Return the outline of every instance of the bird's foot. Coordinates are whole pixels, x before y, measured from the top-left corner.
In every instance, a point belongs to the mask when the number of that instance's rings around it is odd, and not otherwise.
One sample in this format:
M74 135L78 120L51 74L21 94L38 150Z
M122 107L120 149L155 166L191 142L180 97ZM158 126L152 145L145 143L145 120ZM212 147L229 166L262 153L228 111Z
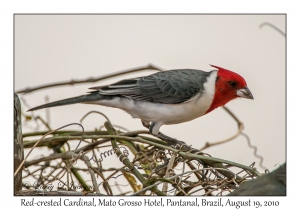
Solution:
M174 138L168 136L160 132L155 136L165 141L167 141L168 145L170 146L174 146L179 149L190 150L192 149L192 147L187 145L184 141L180 141Z

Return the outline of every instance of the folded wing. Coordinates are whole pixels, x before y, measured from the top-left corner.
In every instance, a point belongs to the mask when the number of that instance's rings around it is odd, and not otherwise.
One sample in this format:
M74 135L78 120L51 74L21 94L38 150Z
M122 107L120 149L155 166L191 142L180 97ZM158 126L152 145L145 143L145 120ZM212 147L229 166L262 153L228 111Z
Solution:
M106 86L90 88L97 91L102 95L117 95L127 97L135 100L146 101L157 103L168 104L176 104L183 103L194 97L197 94L203 92L203 85L211 72L205 72L200 70L186 69L181 69L177 70L172 70L163 72L159 72L148 76L122 80L116 83Z

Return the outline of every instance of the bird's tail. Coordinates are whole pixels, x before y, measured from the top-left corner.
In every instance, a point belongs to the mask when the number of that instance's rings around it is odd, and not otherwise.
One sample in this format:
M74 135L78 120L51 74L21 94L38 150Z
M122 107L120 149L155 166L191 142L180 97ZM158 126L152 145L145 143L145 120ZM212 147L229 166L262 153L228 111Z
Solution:
M39 106L30 109L27 111L32 111L41 109L46 108L58 106L69 105L71 104L82 103L93 101L101 100L106 98L107 97L102 95L97 91L89 94L75 97L70 98L57 101L49 103Z

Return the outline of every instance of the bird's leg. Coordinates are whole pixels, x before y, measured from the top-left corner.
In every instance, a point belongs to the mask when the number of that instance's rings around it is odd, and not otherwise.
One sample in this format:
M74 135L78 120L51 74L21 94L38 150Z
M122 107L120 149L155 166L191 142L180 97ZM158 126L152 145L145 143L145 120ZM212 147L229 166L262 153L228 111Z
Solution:
M149 121L145 121L141 120L142 123L144 127L146 127L148 130L150 127L150 122Z
M161 124L159 123L146 121L141 120L142 123L144 127L148 128L150 133L155 136L163 140L168 142L168 145L185 145L187 146L184 146L189 148L186 144L185 142L177 140L177 139L170 137L160 132L159 131L160 126L161 128Z
M174 138L168 136L160 132L159 133L159 128L160 128L162 124L154 122L150 122L152 123L150 125L149 122L146 122L142 121L143 124L146 128L149 124L149 132L155 136L163 140L168 142L168 145L186 145L186 143L182 141L180 141Z

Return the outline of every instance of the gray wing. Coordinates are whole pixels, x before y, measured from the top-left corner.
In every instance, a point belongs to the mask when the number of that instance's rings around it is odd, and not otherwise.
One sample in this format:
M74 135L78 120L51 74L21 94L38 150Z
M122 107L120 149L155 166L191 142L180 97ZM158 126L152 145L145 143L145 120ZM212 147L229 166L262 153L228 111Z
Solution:
M203 85L206 81L211 72L205 72L200 70L188 69L179 69L177 70L171 70L163 72L159 72L148 76L130 79L126 79L113 84L107 86L95 87L90 89L98 90L102 95L118 95L130 98L135 100L146 101L165 104L177 104L182 103L190 99L198 93L200 92L200 95L203 91Z

